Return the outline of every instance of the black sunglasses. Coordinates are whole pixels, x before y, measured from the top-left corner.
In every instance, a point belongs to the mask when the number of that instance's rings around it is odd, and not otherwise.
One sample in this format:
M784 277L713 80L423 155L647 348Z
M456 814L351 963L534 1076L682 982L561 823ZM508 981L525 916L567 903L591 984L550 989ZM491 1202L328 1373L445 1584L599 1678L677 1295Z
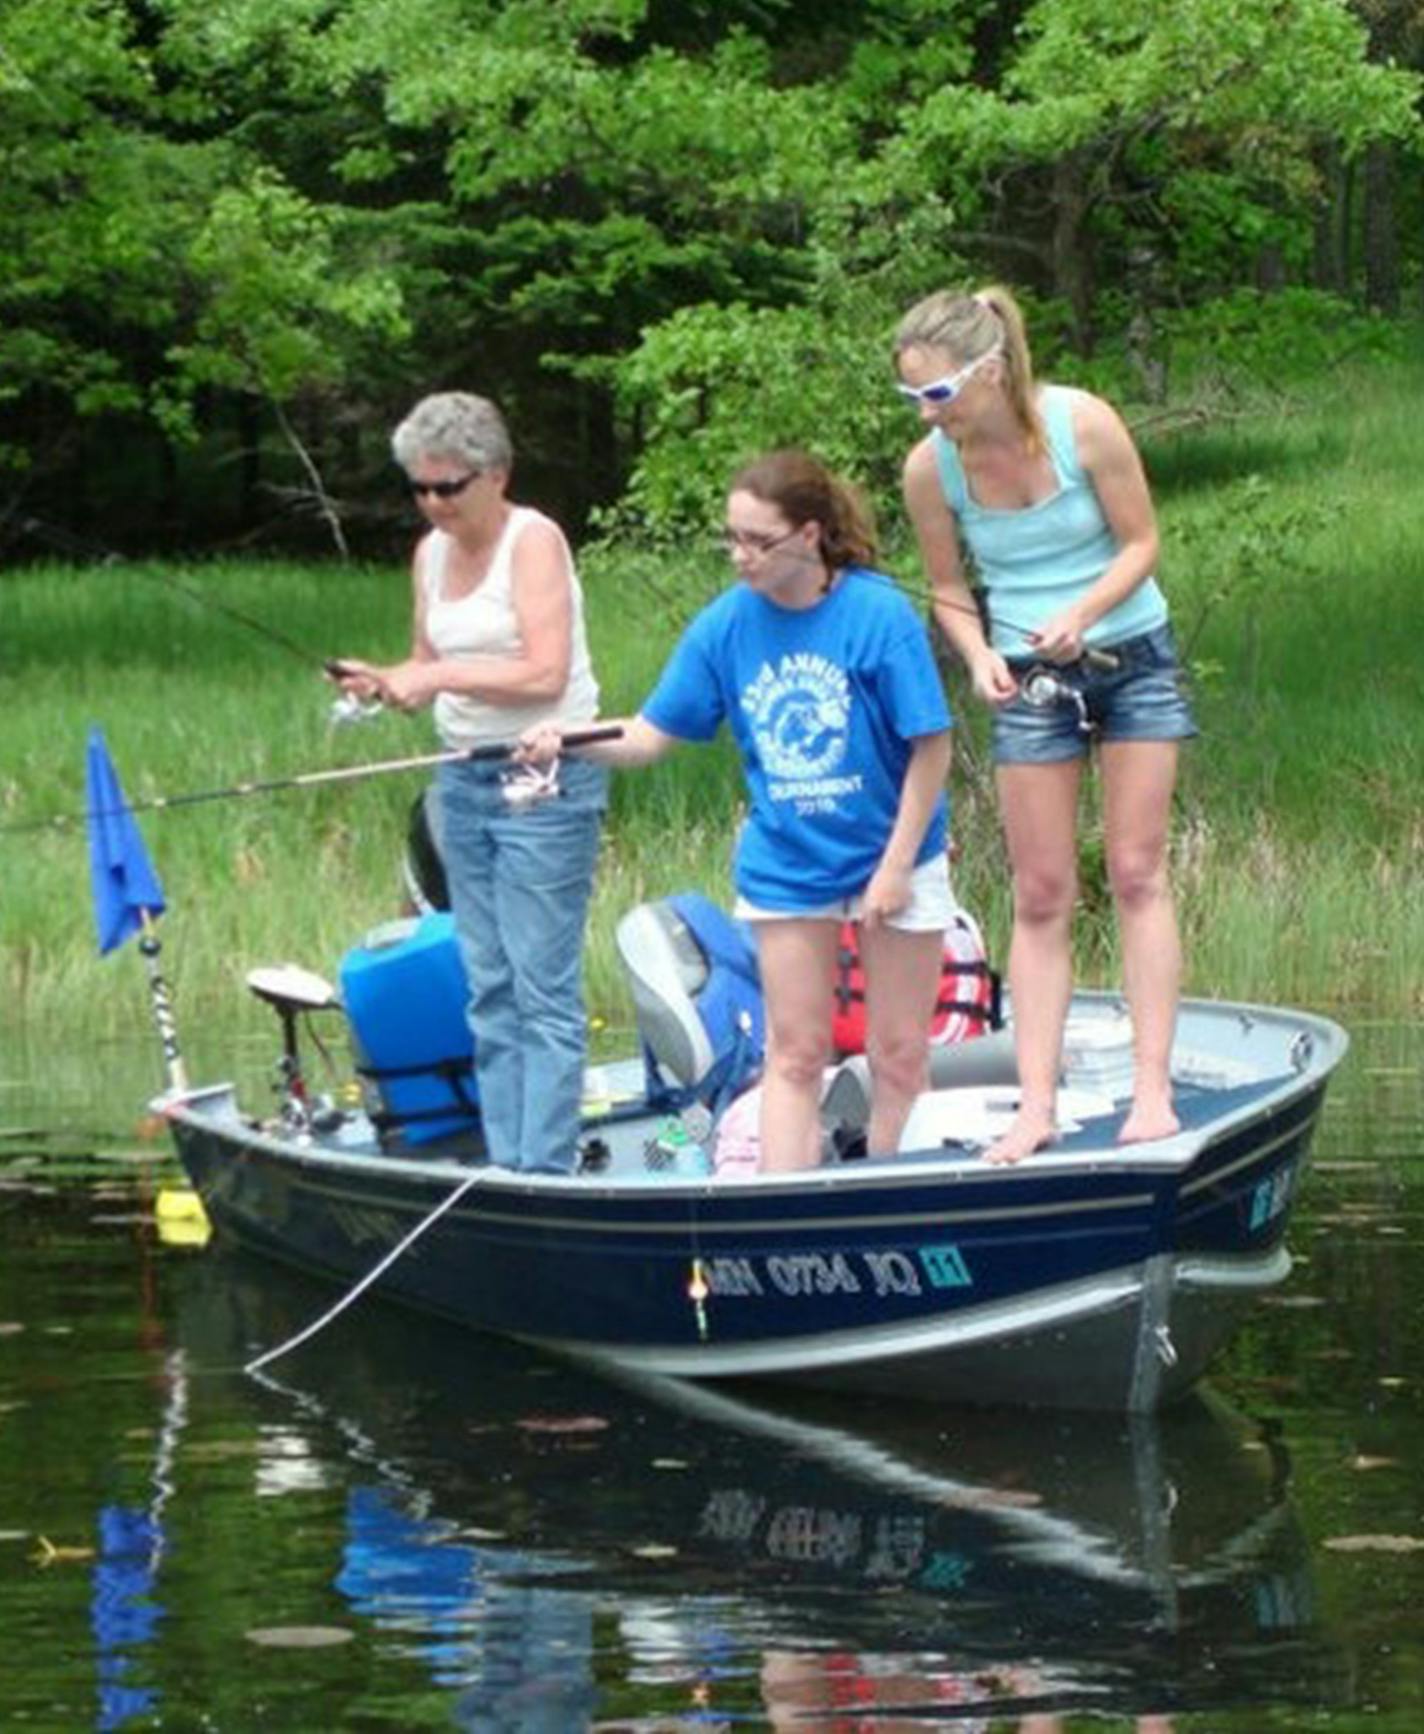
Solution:
M456 497L483 473L477 468L458 478L425 482L407 478L407 486L412 496L418 499L428 494L442 501L447 501Z

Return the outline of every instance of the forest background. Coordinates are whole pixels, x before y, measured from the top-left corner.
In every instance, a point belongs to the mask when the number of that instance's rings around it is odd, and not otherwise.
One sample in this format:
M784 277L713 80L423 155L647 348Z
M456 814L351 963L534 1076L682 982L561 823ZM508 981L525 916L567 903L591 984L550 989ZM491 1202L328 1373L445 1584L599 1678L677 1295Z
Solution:
M0 1015L132 1023L131 982L96 990L81 846L44 819L82 807L83 729L101 720L135 799L430 748L427 718L328 732L322 653L398 654L407 624L405 563L416 520L388 457L389 428L425 390L473 387L503 405L518 446L516 494L556 512L578 537L607 709L636 705L681 624L727 577L715 547L726 475L751 450L805 442L863 483L881 514L891 571L920 592L898 504L898 470L915 425L893 392L888 339L904 306L942 284L1007 280L1027 303L1040 371L1112 395L1143 442L1164 519L1164 572L1208 739L1183 776L1175 843L1193 990L1417 1015L1424 939L1424 679L1403 648L1424 630L1420 313L1424 310L1424 3L1392 0L506 0L0 0L0 691ZM388 778L308 795L222 802L145 823L171 898L169 963L188 1013L222 1038L236 971L284 955L322 967L397 903L396 863L413 781ZM691 883L722 892L739 788L730 760L714 751L618 781L589 943L592 1005L614 1024L626 1018L611 928L631 901ZM1003 956L1009 900L978 711L956 690L959 888ZM1079 958L1086 980L1114 978L1114 940L1090 812Z
M905 305L945 282L1007 279L1026 297L1041 364L1176 422L1219 412L1253 382L1278 383L1379 339L1377 315L1418 314L1424 234L1419 93L1424 30L1421 0L689 0L0 0L0 554L293 549L391 554L409 538L385 442L392 424L424 390L461 386L495 397L516 431L521 488L571 525L667 538L705 527L730 464L767 443L806 442L860 478L891 513L906 426L886 379L887 336Z

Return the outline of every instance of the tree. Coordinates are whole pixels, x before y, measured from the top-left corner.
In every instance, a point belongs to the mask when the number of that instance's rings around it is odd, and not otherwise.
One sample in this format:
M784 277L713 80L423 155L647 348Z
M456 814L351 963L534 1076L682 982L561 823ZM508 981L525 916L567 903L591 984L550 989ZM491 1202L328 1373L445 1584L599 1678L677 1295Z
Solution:
M1022 45L996 90L946 86L927 101L895 146L900 161L945 159L974 176L979 201L1038 224L1048 287L1067 303L1074 340L1085 349L1092 343L1098 279L1104 263L1120 282L1129 253L1144 245L1170 259L1170 277L1178 290L1219 292L1239 284L1246 263L1270 246L1295 255L1308 246L1322 147L1354 159L1374 141L1419 140L1417 77L1370 60L1362 24L1340 0L1146 0L1127 10L1114 0L1037 0L1022 20Z

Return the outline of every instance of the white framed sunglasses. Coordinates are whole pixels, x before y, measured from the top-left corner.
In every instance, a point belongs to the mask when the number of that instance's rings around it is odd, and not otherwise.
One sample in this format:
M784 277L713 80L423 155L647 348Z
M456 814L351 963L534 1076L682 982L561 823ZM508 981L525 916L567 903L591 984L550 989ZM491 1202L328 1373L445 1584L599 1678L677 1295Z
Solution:
M995 345L954 373L919 387L897 382L897 390L906 400L915 404L941 407L953 401L960 393L973 374L984 364L1002 353L1000 346Z

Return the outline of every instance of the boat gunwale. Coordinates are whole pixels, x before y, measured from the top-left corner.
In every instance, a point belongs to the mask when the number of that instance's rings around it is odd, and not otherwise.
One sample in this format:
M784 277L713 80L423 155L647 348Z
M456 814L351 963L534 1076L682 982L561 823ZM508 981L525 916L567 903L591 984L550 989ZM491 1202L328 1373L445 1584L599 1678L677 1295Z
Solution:
M415 1188L432 1198L478 1173L480 1194L607 1203L656 1199L751 1201L789 1195L903 1190L911 1186L962 1187L990 1184L998 1188L1109 1175L1151 1184L1171 1175L1185 1175L1215 1145L1281 1113L1326 1082L1335 1062L1306 1065L1245 1108L1148 1145L1096 1144L1084 1150L1046 1149L1010 1166L987 1170L977 1149L949 1149L781 1173L693 1176L630 1174L616 1179L579 1173L534 1175L448 1157L395 1156L370 1148L338 1149L326 1144L298 1144L291 1133L269 1130L239 1113L233 1086L223 1082L157 1098L152 1105L167 1121L208 1131L239 1147L300 1171L394 1181L408 1197ZM1184 1195L1220 1181L1220 1171L1183 1182ZM1240 1166L1260 1159L1260 1149L1242 1156ZM232 1110L227 1115L211 1111L215 1101Z

